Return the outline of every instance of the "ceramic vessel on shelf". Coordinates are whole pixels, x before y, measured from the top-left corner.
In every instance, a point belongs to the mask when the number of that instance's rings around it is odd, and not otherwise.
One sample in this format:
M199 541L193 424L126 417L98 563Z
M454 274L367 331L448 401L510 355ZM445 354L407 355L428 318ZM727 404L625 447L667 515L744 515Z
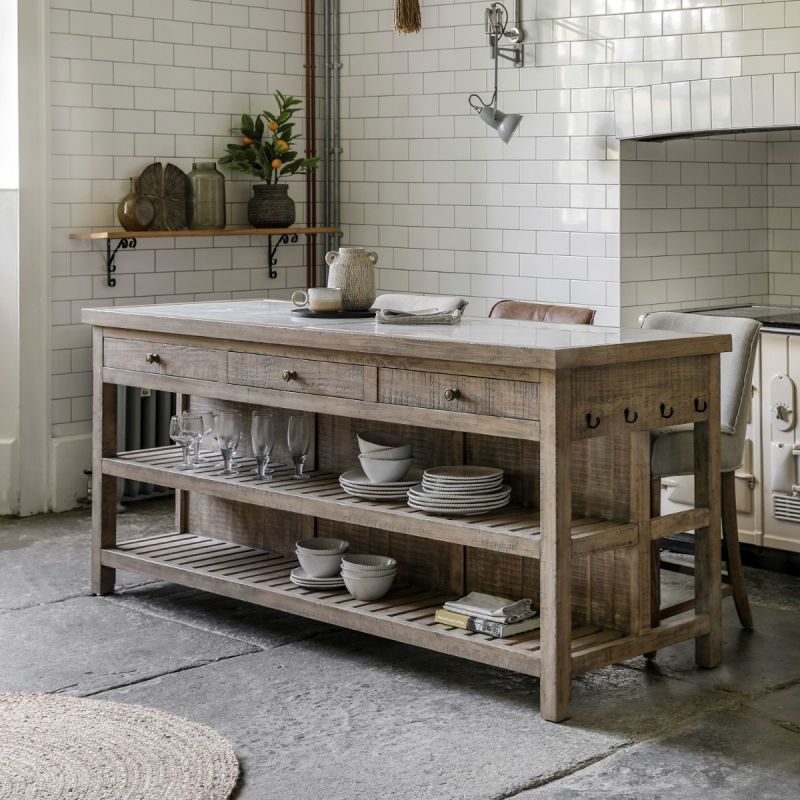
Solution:
M257 183L253 185L253 195L248 204L248 222L256 228L281 228L291 226L295 220L295 204L288 194L288 184L279 184Z
M369 309L375 299L375 282L374 267L378 260L377 253L358 247L342 247L337 251L329 251L324 258L329 267L327 287L336 287L342 290L343 309L347 311L357 311Z
M216 168L215 162L194 162L191 171L188 176L188 225L189 229L202 230L223 229L226 223L225 204L225 184L224 177Z
M130 191L117 206L117 215L120 223L125 230L135 232L147 230L153 222L156 212L154 204L140 192L140 179L136 177L130 177Z

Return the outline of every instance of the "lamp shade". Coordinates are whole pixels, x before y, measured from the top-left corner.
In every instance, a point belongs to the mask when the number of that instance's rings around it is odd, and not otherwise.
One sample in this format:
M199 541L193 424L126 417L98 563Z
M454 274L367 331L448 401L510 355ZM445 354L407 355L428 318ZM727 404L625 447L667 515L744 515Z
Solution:
M497 131L498 135L504 143L508 143L522 120L522 116L517 114L506 114L487 105L479 113L479 117L490 127Z

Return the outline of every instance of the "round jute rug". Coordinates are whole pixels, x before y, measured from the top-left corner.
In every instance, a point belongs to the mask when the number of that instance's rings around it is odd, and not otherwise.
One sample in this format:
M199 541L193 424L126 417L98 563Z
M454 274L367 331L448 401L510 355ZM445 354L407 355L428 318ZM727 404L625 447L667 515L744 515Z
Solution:
M0 800L227 800L236 784L240 767L231 744L208 727L158 710L106 701L42 694L0 693Z

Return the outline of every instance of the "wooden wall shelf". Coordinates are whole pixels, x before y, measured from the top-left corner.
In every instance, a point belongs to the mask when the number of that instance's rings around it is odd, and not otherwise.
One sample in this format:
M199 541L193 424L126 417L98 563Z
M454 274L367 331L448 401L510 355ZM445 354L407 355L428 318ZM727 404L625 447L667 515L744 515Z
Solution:
M233 236L277 235L289 234L308 235L317 235L327 233L339 233L338 229L331 227L299 227L277 228L227 227L223 229L213 230L141 231L133 231L115 230L95 232L78 232L70 234L70 238L76 240L118 240L134 238L141 239L178 238Z
M117 284L113 274L116 270L115 256L120 249L135 249L139 239L152 239L245 236L268 236L268 260L269 278L277 278L277 271L273 268L277 265L276 252L281 244L296 243L300 235L313 236L329 233L337 234L342 233L335 227L303 227L273 228L229 227L224 229L206 230L149 231L129 231L119 230L84 232L77 232L70 234L70 239L84 241L106 241L106 266L108 286L113 287ZM273 247L272 236L277 236L278 240ZM112 241L119 241L115 247L110 246Z

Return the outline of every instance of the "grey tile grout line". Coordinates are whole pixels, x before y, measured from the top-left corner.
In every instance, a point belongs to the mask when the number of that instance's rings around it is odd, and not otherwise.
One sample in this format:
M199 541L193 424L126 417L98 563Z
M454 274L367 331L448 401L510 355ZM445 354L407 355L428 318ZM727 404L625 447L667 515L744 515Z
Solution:
M103 598L88 592L80 592L38 603L33 603L17 607L0 609L0 615L59 604L71 600L85 597L102 599ZM158 583L158 581L153 581L149 580L141 583L127 585L123 588L128 589L140 588Z
M650 737L637 737L612 748L600 755L588 759L578 764L534 781L522 787L492 798L490 800L510 800L524 793L544 786L575 774L620 752L647 743L658 742L675 735L677 731L673 729ZM730 711L735 712L746 711L748 705L773 693L800 685L800 677L750 695L729 690L718 702L704 709L696 715L680 722L680 730L722 711ZM767 715L754 712L757 717L795 733L800 734L800 730L789 728Z
M180 620L159 613L147 607L142 608L134 605L129 606L127 601L121 599L120 595L125 595L121 592L99 598L126 607L132 607L136 611L145 615L168 622L184 625L206 633L220 636L255 647L259 652L267 652L291 644L307 641L325 635L337 635L345 633L346 629L331 627L331 631L324 631L307 635L288 642L284 642L269 647L265 647L251 641L232 634L219 632L190 621ZM274 612L286 617L295 616L284 612ZM160 585L170 585L165 582L155 582ZM136 599L130 596L132 600Z
M114 685L93 691L78 694L81 697L93 697L121 689L139 685L171 675L205 667L213 664L220 663L247 655L252 655L262 651L255 649L244 653L238 653L227 656L223 656L187 665L135 680Z

